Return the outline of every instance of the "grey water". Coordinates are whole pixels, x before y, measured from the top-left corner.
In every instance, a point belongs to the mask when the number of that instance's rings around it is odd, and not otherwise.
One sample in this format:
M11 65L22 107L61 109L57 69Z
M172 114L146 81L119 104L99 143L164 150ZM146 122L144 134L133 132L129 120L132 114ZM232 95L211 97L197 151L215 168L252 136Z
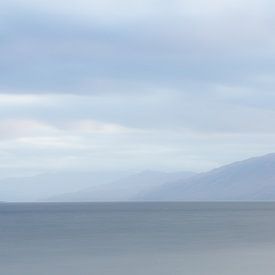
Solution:
M0 204L0 274L7 275L126 275L179 275L242 275L275 274L275 203L259 203L92 203L70 204Z

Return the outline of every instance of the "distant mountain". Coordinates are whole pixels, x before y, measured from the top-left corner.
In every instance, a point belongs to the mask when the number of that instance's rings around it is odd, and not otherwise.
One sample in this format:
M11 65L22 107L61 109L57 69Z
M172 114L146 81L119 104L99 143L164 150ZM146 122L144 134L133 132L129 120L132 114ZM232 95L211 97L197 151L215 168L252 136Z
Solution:
M47 174L29 177L4 179L0 180L0 201L13 202L47 201L58 202L114 201L252 201L261 200L266 201L275 200L275 153L264 156L250 159L238 162L204 173L197 174L190 172L169 173L154 171L145 171L132 175L122 172L116 173L100 172L96 173L84 172L78 172Z
M169 173L154 171L145 171L121 179L108 184L104 184L95 186L76 192L69 193L49 198L48 201L63 202L73 202L96 201L131 201L135 199L139 194L153 190L158 187L161 186L167 182L186 179L196 174L192 172L185 172Z
M275 154L270 154L266 156L254 158L224 166L206 173L199 174L189 179L171 182L156 188L145 194L138 197L139 200L160 201L241 201L270 200L275 200Z
M67 192L75 192L79 190L93 186L106 184L124 177L130 173L128 172L102 172L64 172L43 174L35 176L10 178L0 180L0 201L19 202L29 202L40 201L52 196L60 195Z

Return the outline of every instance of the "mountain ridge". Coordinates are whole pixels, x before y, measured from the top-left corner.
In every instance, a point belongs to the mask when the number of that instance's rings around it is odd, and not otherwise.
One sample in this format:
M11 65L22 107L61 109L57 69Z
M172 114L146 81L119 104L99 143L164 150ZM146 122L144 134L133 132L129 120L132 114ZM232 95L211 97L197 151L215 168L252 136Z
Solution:
M47 199L47 201L61 201L65 202L84 201L132 201L139 193L144 192L148 192L152 189L165 183L174 180L187 178L195 175L195 173L186 171L182 172L165 172L149 170L146 170L141 172L130 175L108 184L97 186L90 188L85 189L74 193L69 193Z
M275 200L275 154L271 153L260 157L255 157L241 161L235 162L212 170L208 172L201 173L189 179L182 181L166 184L150 193L139 196L138 200L169 201L221 201L264 200Z

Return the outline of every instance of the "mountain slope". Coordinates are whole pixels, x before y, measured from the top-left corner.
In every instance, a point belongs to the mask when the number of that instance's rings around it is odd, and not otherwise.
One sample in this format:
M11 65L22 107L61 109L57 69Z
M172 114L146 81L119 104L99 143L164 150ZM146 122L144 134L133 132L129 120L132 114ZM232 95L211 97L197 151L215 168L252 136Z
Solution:
M270 200L275 200L275 154L270 154L265 156L254 158L224 166L206 173L202 173L189 179L182 181L173 182L166 184L139 197L138 200L165 201L219 201L226 200L231 201Z
M27 177L9 178L0 180L0 201L19 202L32 202L42 200L49 197L59 195L68 192L75 192L84 188L108 183L130 174L127 172L116 172L112 173L100 172L60 172L58 173L50 173Z
M185 172L169 173L154 171L145 171L121 179L113 182L109 184L100 185L85 189L78 192L64 194L60 196L56 196L48 199L48 201L63 202L72 202L95 201L130 201L137 197L139 193L147 192L164 184L167 182L183 179L185 179L194 175L194 173L190 172Z

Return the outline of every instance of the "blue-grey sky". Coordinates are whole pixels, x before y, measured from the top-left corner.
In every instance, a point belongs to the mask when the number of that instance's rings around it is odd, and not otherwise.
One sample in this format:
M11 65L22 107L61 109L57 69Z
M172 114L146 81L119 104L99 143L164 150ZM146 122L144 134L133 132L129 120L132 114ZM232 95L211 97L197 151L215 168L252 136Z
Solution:
M10 0L0 5L0 171L15 171L26 170L33 171L66 169L97 170L157 169L166 170L207 170L232 161L275 151L275 77L275 4L270 0L219 0L180 0L141 0L137 1L115 0L65 0Z

